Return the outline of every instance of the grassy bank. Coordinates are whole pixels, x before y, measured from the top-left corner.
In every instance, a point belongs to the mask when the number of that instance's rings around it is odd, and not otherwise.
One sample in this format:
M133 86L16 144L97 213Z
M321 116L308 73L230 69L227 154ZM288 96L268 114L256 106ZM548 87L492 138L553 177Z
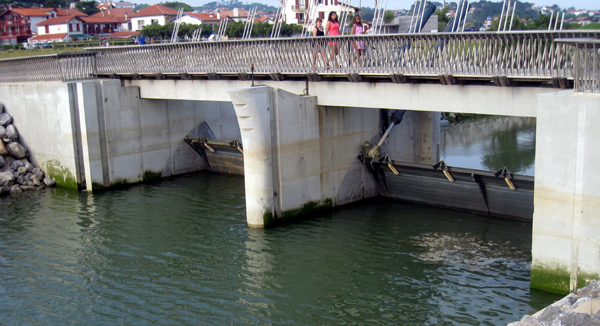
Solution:
M32 56L61 53L80 51L84 51L84 48L69 48L55 49L49 48L47 49L40 49L24 50L26 49L18 50L7 50L0 52L0 59L9 59L21 57Z

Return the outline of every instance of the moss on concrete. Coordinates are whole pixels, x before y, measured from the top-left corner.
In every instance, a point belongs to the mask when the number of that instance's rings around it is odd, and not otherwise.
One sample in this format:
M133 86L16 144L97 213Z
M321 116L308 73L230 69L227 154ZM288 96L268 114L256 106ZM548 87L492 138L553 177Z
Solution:
M333 207L333 203L331 199L327 199L319 202L315 201L308 202L298 209L294 209L283 212L281 217L282 221L287 221L299 218L300 217L311 215L316 213L329 210Z
M95 192L105 190L105 189L104 185L98 183L92 182L92 192Z
M153 182L161 180L162 174L161 172L155 172L148 170L147 169L144 173L142 180L142 182Z
M275 220L273 214L269 211L268 211L263 214L263 224L265 228L271 226L275 225Z
M600 280L600 274L594 273L586 273L580 272L578 276L577 289L581 288L586 286L595 281Z
M57 186L77 190L82 186L76 182L78 181L75 176L69 169L65 167L57 160L50 160L45 162L46 171L46 175L51 178L55 181Z
M531 271L531 287L537 289L560 294L569 294L570 276L569 269L565 267L549 268L537 265L539 266L532 266Z

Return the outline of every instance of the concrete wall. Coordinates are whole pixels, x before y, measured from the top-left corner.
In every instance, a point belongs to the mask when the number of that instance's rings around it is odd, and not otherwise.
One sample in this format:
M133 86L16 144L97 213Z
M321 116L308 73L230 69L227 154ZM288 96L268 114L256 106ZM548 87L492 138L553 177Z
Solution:
M539 95L536 140L536 165L532 248L531 287L561 293L566 293L600 278L600 197L600 176L596 167L600 153L600 130L596 125L600 118L600 95L580 95L571 91Z
M549 92L547 88L535 87L512 87L444 85L436 84L408 84L380 83L323 82L285 81L279 82L265 80L258 83L275 88L282 89L295 94L309 94L318 98L319 106L354 107L382 109L402 109L435 112L450 112L531 117L537 117L537 94ZM139 86L142 98L153 99L168 99L222 101L230 101L228 90L233 88L248 87L252 82L232 80L129 80L124 85Z
M140 99L138 87L122 87L120 80L95 80L73 83L36 83L0 85L0 99L14 118L22 143L30 152L30 161L54 178L59 186L92 190L127 183L134 183L149 178L163 177L198 171L204 168L202 158L183 141L184 136L196 137L203 135L210 139L227 139L240 138L240 133L232 103L220 102Z
M21 144L28 149L30 162L41 168L62 187L77 188L83 179L81 167L77 159L79 151L78 144L78 113L75 109L76 92L73 84L57 82L48 82L44 83L0 84L0 100L5 104L7 112L13 116L13 123L18 131Z

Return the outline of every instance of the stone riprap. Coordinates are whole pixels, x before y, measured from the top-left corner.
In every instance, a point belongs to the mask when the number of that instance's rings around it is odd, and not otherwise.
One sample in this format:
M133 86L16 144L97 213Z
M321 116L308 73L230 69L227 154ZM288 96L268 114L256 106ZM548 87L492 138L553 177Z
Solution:
M51 178L45 177L44 171L30 163L27 158L29 154L25 147L19 143L17 130L13 124L13 119L11 115L4 111L4 105L0 103L0 194L15 194L30 190L40 189L46 187L54 186L55 182Z
M570 294L542 310L532 315L526 315L519 321L508 324L507 326L600 326L600 281L596 281Z

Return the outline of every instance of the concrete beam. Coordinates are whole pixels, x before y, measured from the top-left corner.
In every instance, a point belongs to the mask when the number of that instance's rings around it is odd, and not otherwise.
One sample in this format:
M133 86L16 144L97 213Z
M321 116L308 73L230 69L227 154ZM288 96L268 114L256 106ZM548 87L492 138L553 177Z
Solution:
M395 83L318 82L309 82L308 94L319 97L319 105L327 106L396 109L437 112L450 112L497 115L535 117L537 113L537 95L548 92L548 88L534 87L506 87L423 84L401 84L403 78L394 77ZM230 101L228 90L233 88L248 87L251 82L232 80L127 80L124 85L139 86L142 98L151 99L169 99L215 101ZM306 81L280 81L262 80L261 84L280 89L296 94L303 94L306 87Z

